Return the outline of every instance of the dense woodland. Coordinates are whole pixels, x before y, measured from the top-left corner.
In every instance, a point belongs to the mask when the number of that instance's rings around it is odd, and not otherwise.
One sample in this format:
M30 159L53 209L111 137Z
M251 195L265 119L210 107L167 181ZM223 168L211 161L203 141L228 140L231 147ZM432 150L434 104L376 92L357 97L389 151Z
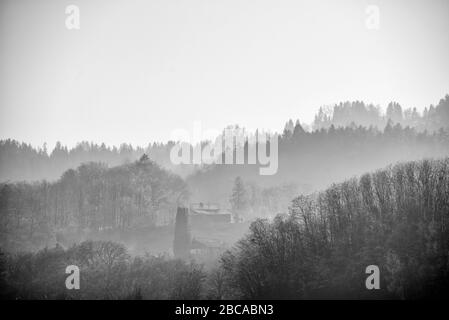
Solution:
M277 174L270 176L260 176L259 171L259 165L210 165L200 169L188 176L186 180L192 191L192 198L198 201L205 199L225 205L236 177L240 176L246 185L254 185L261 189L270 188L279 189L288 185L302 193L308 193L325 188L332 183L342 181L349 177L361 174L399 161L416 160L424 158L437 158L449 156L449 129L441 129L436 132L421 132L409 127L403 127L399 124L388 123L382 131L373 127L367 128L359 126L354 126L324 129L306 132L298 122L293 131L286 131L279 140L279 161ZM278 201L279 212L286 212L290 198L286 201L282 200Z
M412 127L419 131L436 131L443 127L447 127L449 122L449 95L446 95L436 106L432 105L424 109L422 113L419 113L416 108L411 107L403 109L399 103L395 102L389 103L384 114L379 107L372 104L366 104L362 101L348 102L342 102L331 107L321 107L316 115L312 126L314 130L325 128L329 128L332 124L336 127L341 127L349 126L353 123L367 127L373 126L379 128L384 128L389 120L394 124L400 123L403 127ZM286 126L287 130L293 128L293 122L289 121Z
M0 287L0 298L7 299L172 299L198 299L202 296L206 274L201 266L193 262L188 263L184 261L171 259L165 256L153 256L131 257L124 246L115 242L86 241L65 250L59 246L51 249L45 249L35 253L13 254L0 254ZM80 290L67 290L65 286L66 275L65 270L66 266L74 264L80 268Z
M11 140L0 141L0 294L3 298L126 299L179 299L352 298L383 298L406 299L448 297L449 283L449 95L436 106L428 108L421 114L392 102L384 115L376 107L358 102L338 104L327 111L321 109L310 131L298 122L289 121L279 139L279 163L277 175L260 177L258 165L173 166L168 159L173 142L150 145L146 148L134 148L129 145L113 148L84 142L70 150L60 144L51 152ZM123 236L138 231L155 234L152 241L167 241L173 227L177 207L200 201L215 202L232 211L235 224L246 227L253 220L246 236L216 259L203 264L193 257L177 260L168 255L140 254L123 244ZM83 291L67 291L64 286L65 268L69 264L77 264L81 270ZM369 291L364 288L365 266L377 264L381 271L381 290ZM119 234L117 243L108 240L109 231Z
M50 154L44 149L35 149L28 145L11 140L0 141L0 180L5 185L33 189L28 183L37 179L47 178L46 182L40 182L34 185L54 184L63 175L70 175L71 169L89 162L101 163L110 167L132 164L144 154L148 154L150 159L162 167L184 178L190 193L190 200L194 202L217 202L224 208L233 207L230 198L236 177L240 177L245 187L243 200L239 209L247 219L258 217L273 217L276 213L286 212L292 198L298 193L308 193L325 188L332 183L399 161L416 160L426 157L437 158L449 156L449 129L446 120L449 107L447 96L418 119L433 119L432 123L441 125L438 130L421 131L418 122L406 123L399 121L403 112L398 104L392 104L387 108L388 121L385 115L380 117L386 126L380 129L376 126L367 127L356 125L356 121L363 122L358 114L370 114L371 107L355 102L335 106L331 119L352 119L349 126L335 126L331 120L330 126L322 124L320 129L308 131L298 122L294 126L292 121L287 122L285 129L279 140L279 161L277 174L270 176L259 176L259 165L213 165L198 167L191 165L174 166L169 159L169 152L174 143L150 145L146 148L134 148L130 145L123 144L120 148L110 148L85 142L70 150L58 143ZM15 183L23 180L29 181L26 183ZM347 123L336 121L336 125Z
M123 144L119 147L110 147L103 144L97 144L84 141L79 143L74 147L70 149L58 142L52 151L48 150L46 146L36 148L28 144L10 139L0 141L0 181L4 182L9 181L13 182L20 181L37 181L42 180L53 181L58 179L66 170L75 168L84 163L89 162L98 162L113 166L128 164L137 160L144 154L150 154L153 161L180 174L185 174L189 172L183 167L175 167L171 165L168 155L170 150L174 143L170 142L166 144L158 143L149 144L147 147L134 147L130 144Z
M420 114L415 108L402 108L398 103L392 102L387 107L385 113L379 107L359 101L339 103L332 107L321 107L315 117L314 122L310 125L290 120L286 123L280 144L287 155L300 151L303 156L308 152L307 156L315 160L322 154L314 154L314 148L327 148L335 143L354 144L352 152L365 151L355 148L365 144L367 139L374 140L388 127L396 128L394 132L407 142L417 136L421 139L432 139L433 133L449 126L449 95L447 95L435 106L431 105ZM144 153L160 165L184 177L194 172L196 168L192 165L175 166L170 162L169 154L174 142L160 143L153 142L143 147L137 147L125 143L118 147L83 141L71 149L58 142L52 150L48 150L46 143L41 147L34 147L25 143L10 139L0 141L0 182L11 181L35 181L44 179L52 181L58 179L66 170L75 168L86 162L101 162L113 166L129 163L139 159ZM385 136L377 143L383 143L387 140L396 143L390 136ZM348 150L330 150L335 157ZM359 173L372 169L372 167L364 167ZM403 132L398 132L397 123L402 128ZM379 168L387 163L377 163ZM413 160L405 158L391 161L404 160ZM294 158L293 163L298 159Z
M291 199L299 193L309 193L349 177L405 159L437 158L449 155L449 133L443 130L433 133L418 133L414 129L388 124L382 132L374 128L352 127L323 129L309 133L305 131L298 125L292 134L280 138L278 174L271 176L259 176L257 165L215 165L199 170L185 180L163 168L150 159L143 159L110 168L107 164L90 162L68 170L57 181L23 182L6 182L0 184L1 242L6 248L38 248L55 242L57 234L63 234L69 231L84 232L99 231L107 229L125 229L135 226L172 224L174 217L176 204L188 199L194 202L207 201L219 203L222 207L231 209L245 221L260 217L273 218L276 214L287 212ZM238 176L241 182L237 194L235 181Z
M173 222L176 206L188 198L187 186L181 178L161 168L144 155L139 160L129 164L109 168L105 164L87 163L65 172L60 179L54 182L18 183L0 184L1 240L2 247L9 250L26 249L34 249L59 242L64 244L64 234L71 232L79 234L97 232L109 229L118 229L122 230L136 226L154 226L158 224L168 224Z
M250 299L271 298L393 298L408 299L449 297L449 157L443 160L402 163L334 185L323 191L307 196L299 196L292 201L288 215L278 215L273 222L258 220L252 224L248 235L222 257L221 267L233 293L242 298ZM374 292L365 289L365 267L373 264L379 266L381 275L381 290Z
M131 257L122 245L110 242L86 242L64 249L59 246L34 253L2 253L0 257L1 292L2 298L35 299L221 299L233 298L256 299L340 298L393 299L448 298L449 292L449 157L441 160L427 160L399 164L335 184L323 191L306 196L300 195L291 202L289 213L277 216L273 221L260 219L253 222L247 235L230 250L224 253L215 267L206 269L192 261L175 260L162 256ZM81 290L67 291L64 286L65 265L76 264L81 268ZM365 267L373 264L378 265L381 273L381 290L365 290Z

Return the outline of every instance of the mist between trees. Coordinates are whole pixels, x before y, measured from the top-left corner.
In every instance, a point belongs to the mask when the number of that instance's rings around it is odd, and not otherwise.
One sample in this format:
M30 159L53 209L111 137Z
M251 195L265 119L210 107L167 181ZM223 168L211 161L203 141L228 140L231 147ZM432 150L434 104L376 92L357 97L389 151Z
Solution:
M98 163L83 164L75 170L69 169L57 182L3 184L0 186L1 228L1 246L7 250L34 249L44 246L52 245L57 242L66 244L68 235L73 234L76 242L82 239L86 233L90 234L102 231L114 230L123 231L134 226L147 227L172 224L177 204L188 197L187 186L181 178L162 169L158 165L144 157L131 164L110 168Z
M449 150L449 96L436 106L428 109L421 115L404 111L392 103L384 116L374 107L357 102L335 105L332 113L319 112L312 131L298 122L288 121L279 140L279 170L274 176L260 176L257 165L237 165L173 166L168 157L174 142L139 148L123 144L119 149L83 143L70 150L59 144L51 153L11 140L0 141L0 198L1 296L7 298L175 299L280 298L428 298L448 296ZM195 202L212 202L232 213L234 222L224 227L193 231L193 236L222 237L228 242L214 256L185 255L184 260L172 259L176 209ZM64 285L65 266L77 264L81 271L81 290L68 292ZM380 266L381 290L368 291L365 287L365 267L372 264ZM362 121L361 114L370 115Z
M248 234L231 249L222 254L214 266L205 267L192 261L187 262L162 256L130 256L123 245L111 242L89 241L64 249L59 246L34 253L1 253L1 293L3 298L62 299L222 299L231 298L256 299L341 298L408 299L449 297L449 157L441 160L428 160L398 164L333 185L325 190L308 196L298 196L291 203L288 214L278 215L273 221L258 219L251 224ZM81 290L66 290L64 285L66 265L77 264L81 271ZM381 277L381 289L372 291L365 288L365 267L372 264L379 265Z
M404 129L398 126L387 126L383 132L359 127L323 130L307 133L297 126L295 132L282 136L279 151L279 172L273 176L259 176L257 166L245 165L217 165L199 169L185 180L161 167L153 161L144 157L134 162L125 165L109 168L106 164L88 163L66 171L58 181L29 183L25 182L0 184L1 242L4 248L34 249L59 242L56 236L78 232L78 239L86 239L82 233L110 230L125 230L138 226L151 226L172 225L178 203L207 201L219 203L223 207L233 209L244 221L260 217L272 218L278 213L287 211L291 199L300 193L306 194L325 187L331 183L405 159L419 159L425 157L440 157L449 155L449 134L443 130L433 134L419 133L409 128ZM235 200L235 177L241 177L240 199Z
M70 149L58 142L53 150L48 150L46 145L37 148L25 143L10 139L0 141L0 181L33 181L45 179L50 181L58 179L64 171L76 167L85 162L101 162L114 166L137 161L143 153L151 155L151 159L163 167L185 177L190 174L197 168L193 165L174 165L170 160L170 150L175 146L175 142L159 143L154 142L144 147L136 147L125 143L116 148L85 141ZM384 131L388 125L394 128L398 123L404 131L414 130L416 134L427 132L426 136L448 127L449 119L449 95L447 95L435 106L426 107L421 114L414 108L404 108L396 102L391 102L386 108L385 113L377 106L360 101L344 102L330 106L321 107L317 113L314 122L310 125L291 120L286 122L283 132L279 132L284 136L280 143L285 142L287 137L300 135L303 131L309 134L314 133L316 139L306 138L310 143L323 143L316 136L325 135L323 129L356 128L360 126L367 129L371 127L368 133L362 130L356 134L371 135ZM359 142L364 143L363 138L359 137ZM301 147L302 142L297 141Z

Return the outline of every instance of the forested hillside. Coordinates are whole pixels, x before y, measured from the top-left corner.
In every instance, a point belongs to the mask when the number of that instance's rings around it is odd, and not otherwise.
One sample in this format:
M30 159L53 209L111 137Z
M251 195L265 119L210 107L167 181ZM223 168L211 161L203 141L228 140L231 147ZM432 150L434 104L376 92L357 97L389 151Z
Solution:
M288 215L279 215L272 221L260 219L253 222L247 235L230 250L223 254L215 267L207 268L193 262L188 263L162 256L131 256L123 245L105 241L89 241L64 249L59 246L34 253L0 253L0 297L12 299L255 299L307 299L321 298L344 299L393 299L448 298L449 291L449 157L441 160L428 160L398 164L336 184L323 191L307 196L298 196L292 201ZM77 265L81 273L81 290L66 290L64 286L65 267L72 264ZM366 267L370 265L377 265L380 271L380 290L366 290Z
M187 186L181 178L165 170L144 156L139 160L129 164L109 168L106 164L96 163L88 163L67 171L56 182L16 183L4 183L0 185L1 246L5 249L33 249L63 241L64 235L68 232L95 232L103 230L125 230L134 226L153 226L171 222L178 203L186 200L188 196Z
M28 144L14 140L8 139L6 140L0 140L0 182L10 181L14 182L19 181L37 181L41 180L54 181L58 179L62 173L69 169L75 168L84 163L89 162L99 162L104 163L111 167L130 163L139 159L143 154L147 154L150 158L161 166L174 172L185 176L194 169L186 166L175 166L170 162L169 153L171 148L174 144L172 141L165 144L159 143L154 143L144 147L133 146L129 144L122 144L118 147L111 147L104 144L97 144L84 141L79 143L74 148L69 148L58 142L52 150L47 150L46 146L36 148Z
M437 105L426 107L422 113L411 107L405 108L394 102L390 103L384 112L377 106L360 101L342 102L331 107L321 107L316 114L314 122L310 124L306 124L289 120L280 134L284 136L281 145L286 153L300 151L305 158L305 148L310 144L315 148L330 148L326 143L334 145L335 139L346 145L352 143L365 144L364 138L373 139L388 127L409 141L410 131L414 131L413 135L418 135L423 139L442 129L449 130L449 95L446 95ZM86 162L102 162L111 166L115 166L136 161L144 152L154 161L166 169L184 177L194 172L196 168L192 165L174 165L170 160L170 151L175 143L171 141L164 143L149 142L147 146L134 146L124 143L118 147L84 141L71 148L58 141L53 149L47 149L46 144L41 147L32 146L24 142L9 139L0 141L0 182L8 181L16 181L57 180L64 171ZM405 158L399 159L392 157L383 162L375 163L378 167L397 160L412 160ZM346 150L331 150L333 156L338 157L339 153ZM364 166L358 173L373 169L371 166ZM306 156L311 157L311 161L316 162L314 153ZM397 123L401 126L403 133L398 133ZM394 142L388 137L383 137L388 142ZM307 131L309 137L304 137L303 132ZM330 181L335 181L335 177L330 177ZM360 130L359 125L367 130ZM320 140L323 135L326 141ZM309 178L300 176L302 180ZM351 128L346 131L341 128ZM297 158L291 160L296 163ZM358 138L357 134L363 134ZM368 147L376 147L375 144ZM354 152L360 151L355 148ZM342 137L346 135L352 137Z
M340 298L398 298L407 299L449 297L449 157L442 160L427 160L399 164L334 185L323 191L307 196L299 196L292 201L289 214L277 216L273 222L258 220L251 225L249 234L237 244L235 248L223 256L221 266L233 294L241 298L255 299ZM365 268L369 265L377 265L380 269L381 281L380 290L368 291L365 287Z
M311 132L305 131L298 123L292 131L286 131L279 139L279 160L277 173L270 176L260 176L259 171L259 165L211 165L196 172L186 179L192 191L192 198L198 201L205 199L226 204L232 191L233 184L236 177L240 177L248 187L256 186L247 192L254 198L263 198L263 189L271 188L280 190L286 186L301 193L306 193L325 188L331 184L399 161L419 160L425 158L437 158L449 156L449 131L442 129L435 133L420 132L408 127L404 128L398 124L394 125L389 124L381 131L372 127L368 128L353 126L336 128L332 126L328 129L323 129ZM289 203L278 197L275 201L279 212L286 212ZM255 210L261 205L261 201L249 206ZM275 194L272 191L270 197Z
M312 126L315 130L323 128L329 128L332 124L336 127L344 127L352 124L365 126L366 127L373 126L381 129L385 127L390 120L394 124L398 123L405 127L407 126L412 127L419 131L438 131L440 128L449 127L449 95L446 95L436 106L432 105L424 109L422 113L419 113L416 108L411 107L403 109L399 103L395 102L389 103L384 114L379 107L372 104L366 104L362 101L346 102L337 104L331 107L321 107L316 115ZM287 129L292 126L292 122L286 124Z

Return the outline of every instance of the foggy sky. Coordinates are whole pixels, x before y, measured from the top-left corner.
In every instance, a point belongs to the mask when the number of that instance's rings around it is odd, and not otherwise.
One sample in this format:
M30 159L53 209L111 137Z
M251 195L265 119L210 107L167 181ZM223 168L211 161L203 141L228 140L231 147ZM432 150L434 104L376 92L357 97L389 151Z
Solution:
M194 121L201 121L204 129L220 129L229 124L239 124L251 130L257 127L280 131L289 117L310 123L319 106L350 100L359 100L384 106L393 99L406 107L416 107L420 110L449 93L449 36L449 1L393 1L321 0L305 1L181 0L121 1L46 1L1 0L0 5L0 139L12 138L38 145L48 142L51 147L58 140L70 146L82 140L118 145L123 142L144 145L151 141L167 141L175 129L193 130ZM67 30L65 26L65 7L70 4L79 5L81 17L81 30ZM367 5L378 5L380 10L380 30L368 30L365 25Z

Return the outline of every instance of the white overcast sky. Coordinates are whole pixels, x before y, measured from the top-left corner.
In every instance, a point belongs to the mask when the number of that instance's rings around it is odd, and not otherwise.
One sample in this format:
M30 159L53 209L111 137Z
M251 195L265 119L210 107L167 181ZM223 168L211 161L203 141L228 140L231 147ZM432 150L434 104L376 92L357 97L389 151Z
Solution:
M356 99L385 106L392 99L407 107L416 107L420 110L431 104L436 104L449 90L449 0L406 1L316 0L306 1L290 0L175 0L72 1L0 0L0 139L12 138L38 145L47 142L50 148L58 140L70 147L82 140L118 145L123 142L144 145L151 141L167 141L175 129L193 130L193 121L201 121L203 129L220 129L229 124L239 124L253 131L256 127L280 131L289 118L298 118L303 122L311 122L319 106ZM81 30L67 30L65 26L65 7L71 3L80 7ZM365 25L367 5L377 5L380 10L380 30L368 30Z

